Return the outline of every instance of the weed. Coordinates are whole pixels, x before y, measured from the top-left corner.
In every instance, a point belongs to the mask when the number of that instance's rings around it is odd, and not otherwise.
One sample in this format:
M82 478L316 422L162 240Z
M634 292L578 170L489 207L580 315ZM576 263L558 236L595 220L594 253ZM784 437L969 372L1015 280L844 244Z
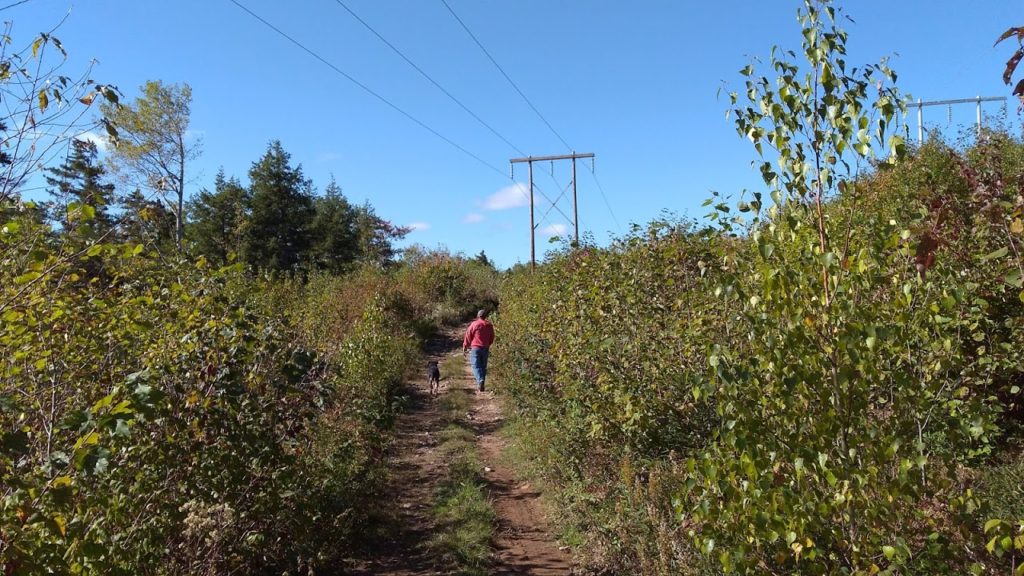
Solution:
M441 398L440 405L450 423L440 434L441 443L438 449L439 456L447 463L447 474L438 492L433 510L438 528L430 544L452 567L452 573L467 576L486 575L492 549L491 544L495 527L496 516L487 495L484 483L479 474L482 466L476 451L473 431L466 426L463 418L469 406L468 396L463 391L452 391Z

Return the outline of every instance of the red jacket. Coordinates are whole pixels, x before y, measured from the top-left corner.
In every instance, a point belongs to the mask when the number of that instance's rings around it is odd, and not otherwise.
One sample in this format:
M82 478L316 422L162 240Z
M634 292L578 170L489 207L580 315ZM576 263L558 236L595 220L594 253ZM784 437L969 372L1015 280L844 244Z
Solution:
M463 345L463 349L474 347L489 348L494 340L494 332L493 325L485 319L477 319L470 324L465 335Z

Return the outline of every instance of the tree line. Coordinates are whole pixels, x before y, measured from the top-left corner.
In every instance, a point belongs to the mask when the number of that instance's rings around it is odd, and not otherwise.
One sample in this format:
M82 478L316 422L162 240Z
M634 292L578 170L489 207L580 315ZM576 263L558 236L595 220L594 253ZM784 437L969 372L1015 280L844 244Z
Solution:
M117 144L103 160L95 140L76 138L68 142L69 153L60 165L44 169L48 199L34 207L38 219L72 241L87 242L105 239L146 244L165 250L185 249L220 266L237 260L253 268L279 272L315 270L338 273L363 263L385 266L397 256L393 242L404 237L411 229L394 225L378 215L370 203L352 204L333 177L320 194L277 139L270 142L264 154L250 165L247 185L220 169L211 189L203 188L190 199L185 199L186 165L200 154L198 141L190 143L186 135L191 97L189 85L179 86L147 81L134 103L109 103L101 108L117 127Z

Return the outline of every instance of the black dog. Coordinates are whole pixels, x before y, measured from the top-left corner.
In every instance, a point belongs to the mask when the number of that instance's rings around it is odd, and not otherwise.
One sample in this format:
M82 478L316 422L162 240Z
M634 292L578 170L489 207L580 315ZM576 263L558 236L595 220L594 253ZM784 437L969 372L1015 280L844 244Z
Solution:
M437 361L429 361L427 367L427 373L430 386L430 393L433 397L439 390L439 384L441 377L439 366Z

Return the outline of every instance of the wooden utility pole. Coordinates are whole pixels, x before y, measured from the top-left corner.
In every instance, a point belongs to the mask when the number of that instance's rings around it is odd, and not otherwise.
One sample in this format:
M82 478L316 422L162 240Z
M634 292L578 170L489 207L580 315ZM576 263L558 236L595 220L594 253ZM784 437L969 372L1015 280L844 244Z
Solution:
M534 220L534 208L533 163L544 161L572 160L572 166L573 216L575 245L579 245L579 233L577 199L576 166L576 160L580 158L594 158L594 153L578 153L574 153L566 155L540 156L535 157L515 158L510 160L514 173L514 165L518 163L527 163L528 167L531 235L530 241L531 251L531 268L535 268L536 264L535 241L535 234L536 226Z

